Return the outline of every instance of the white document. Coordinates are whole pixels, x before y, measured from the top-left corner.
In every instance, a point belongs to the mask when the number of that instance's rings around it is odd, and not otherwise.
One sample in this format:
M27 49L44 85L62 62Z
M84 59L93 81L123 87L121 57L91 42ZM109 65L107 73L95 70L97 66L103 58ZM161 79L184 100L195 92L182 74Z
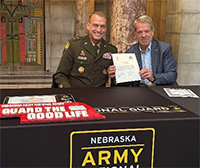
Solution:
M116 79L116 83L121 83L135 81L141 80L141 78L139 74L139 66L136 57L134 53L120 53L116 54L112 54L113 62L116 67L116 71L115 73Z
M46 95L38 96L34 95L36 96L19 96L7 97L9 98L8 103L34 103L49 102L56 102L56 95Z
M181 88L164 88L164 90L167 94L169 97L188 97L195 98L199 98L199 96L194 93L194 92L189 89Z

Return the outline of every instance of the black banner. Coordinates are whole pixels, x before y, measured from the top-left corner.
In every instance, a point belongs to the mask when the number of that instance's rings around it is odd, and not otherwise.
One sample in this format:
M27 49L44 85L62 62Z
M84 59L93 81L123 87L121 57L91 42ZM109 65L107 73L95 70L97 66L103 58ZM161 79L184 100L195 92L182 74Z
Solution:
M128 129L100 130L78 131L72 132L70 138L70 167L92 167L107 168L115 166L115 168L120 167L135 168L144 167L148 167L153 168L154 159L155 137L155 128L135 128L133 129Z

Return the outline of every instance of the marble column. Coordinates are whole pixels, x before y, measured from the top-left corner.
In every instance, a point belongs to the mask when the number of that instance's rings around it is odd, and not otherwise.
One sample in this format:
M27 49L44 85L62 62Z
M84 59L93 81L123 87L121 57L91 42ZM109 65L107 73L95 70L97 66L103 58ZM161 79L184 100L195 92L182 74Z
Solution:
M121 53L125 52L131 45L133 45L136 40L135 41L134 34L133 23L136 18L146 13L146 10L147 0L114 0L112 1L111 18L111 34L110 41L118 48L118 52Z
M94 12L94 0L76 0L76 33L75 31L76 36L83 36L87 34L86 24L90 15Z

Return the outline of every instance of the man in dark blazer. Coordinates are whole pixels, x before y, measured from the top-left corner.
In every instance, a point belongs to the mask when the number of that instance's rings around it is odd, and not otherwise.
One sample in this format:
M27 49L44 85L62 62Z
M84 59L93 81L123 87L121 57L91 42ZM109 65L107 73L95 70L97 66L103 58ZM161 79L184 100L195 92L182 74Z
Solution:
M72 87L96 87L105 86L108 80L107 68L112 65L112 61L111 54L117 52L117 48L103 39L107 29L106 20L106 16L101 12L95 12L90 16L89 21L86 25L87 29L89 33L87 36L74 38L67 42L61 59L56 73L53 76L53 87L57 86L61 88Z
M141 77L141 81L137 82L129 82L119 85L130 86L134 85L137 83L149 85L177 85L176 78L177 80L177 71L176 62L172 51L172 47L168 44L164 42L153 40L154 30L154 28L152 20L149 16L145 15L142 16L135 20L134 24L135 36L138 42L136 43L127 50L126 53L135 53L140 69L139 74ZM108 73L109 77L114 78L116 69L115 66L110 66L108 70Z

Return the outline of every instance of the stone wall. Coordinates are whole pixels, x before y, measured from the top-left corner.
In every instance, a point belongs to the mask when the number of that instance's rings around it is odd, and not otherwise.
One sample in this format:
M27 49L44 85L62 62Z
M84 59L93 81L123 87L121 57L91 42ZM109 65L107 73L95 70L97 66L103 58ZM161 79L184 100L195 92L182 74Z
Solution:
M62 52L65 46L66 42L74 36L75 22L74 24L75 18L75 1L73 0L45 0L45 21L46 49L46 70L52 72L53 74L56 70L62 54Z
M161 36L163 40L172 45L174 54L177 61L178 69L178 81L179 85L199 85L200 83L200 37L200 5L199 0L167 0L167 8L166 27L165 41L163 35ZM45 0L45 24L46 28L45 32L46 38L46 70L52 73L56 71L59 62L65 45L68 40L75 36L75 30L76 4L76 0ZM103 10L109 17L111 10L111 0L95 0L95 10ZM109 28L105 39L109 40L110 36L110 30ZM166 3L166 0L155 1L161 4ZM163 26L158 26L156 30L164 31L164 28L160 28ZM158 9L158 5L154 5L154 11ZM155 12L151 15L155 20ZM108 23L110 24L111 20L108 16ZM154 2L153 0L149 0L146 2Z
M45 0L45 23L46 49L46 71L53 73L55 72L57 68L62 55L62 52L68 40L76 36L76 22L76 0ZM110 5L111 1L109 0L96 0L95 3L95 11L100 10L104 12L107 16L110 16ZM108 30L105 38L109 41L110 33L110 17L108 17Z
M182 19L181 26L180 43L178 59L178 71L179 75L178 78L178 82L182 85L199 85L200 83L200 4L199 0L183 0Z
M200 5L199 0L169 0L168 7L167 23L166 34L166 41L172 45L175 56L177 61L178 71L178 81L179 85L199 85L200 83L200 27Z

